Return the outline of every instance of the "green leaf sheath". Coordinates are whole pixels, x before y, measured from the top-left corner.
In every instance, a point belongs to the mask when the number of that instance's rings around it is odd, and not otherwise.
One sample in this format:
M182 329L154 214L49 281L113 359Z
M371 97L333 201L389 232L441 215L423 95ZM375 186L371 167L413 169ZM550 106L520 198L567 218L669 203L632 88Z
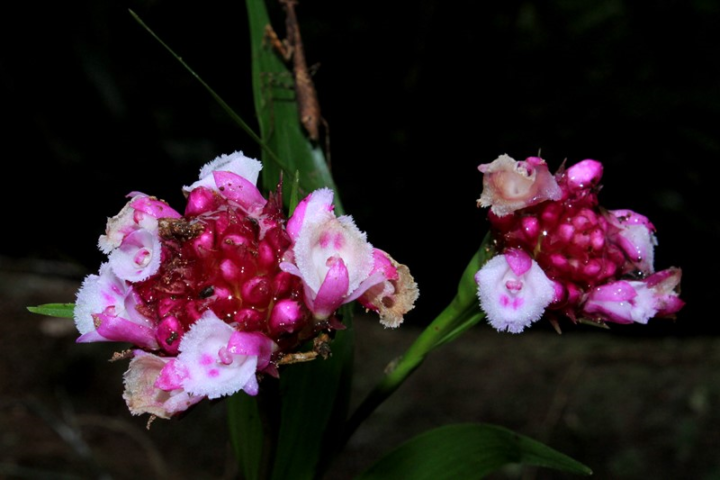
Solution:
M250 27L252 58L252 72L255 107L262 138L281 161L273 163L265 161L267 152L263 150L263 187L267 190L274 190L278 183L281 170L292 179L296 171L300 171L299 180L300 198L321 187L328 187L335 190L335 208L338 215L343 213L341 202L334 182L321 147L312 143L307 136L300 122L295 93L292 86L292 71L284 61L265 39L265 26L271 24L264 0L246 0ZM289 184L284 186L284 196L289 197Z
M276 480L321 478L322 470L327 467L336 450L348 409L353 356L354 334L351 321L346 312L343 321L348 328L337 332L331 344L332 356L327 359L318 358L310 362L301 364L289 365L280 372L280 397L282 401L282 412L279 439L272 478ZM345 306L342 310L349 310L350 306Z
M230 423L231 435L241 470L247 479L319 479L337 449L348 410L354 348L354 333L352 325L352 307L344 306L341 312L346 329L337 331L331 345L332 356L327 359L318 358L310 362L280 366L280 380L264 378L257 398L244 397L242 391L232 397L230 408ZM311 143L300 123L291 73L281 58L265 41L265 28L270 21L264 0L248 0L246 4L249 18L252 55L253 90L257 117L263 142L269 148L263 149L262 190L274 191L282 177L284 202L292 209L308 193L322 187L336 188L321 148ZM335 213L343 214L339 194L335 191Z
M537 441L503 427L485 424L455 424L441 427L416 436L385 456L355 480L374 480L403 478L417 480L429 480L480 479L506 465L518 463L531 466L545 467L581 475L592 475L591 469L569 457Z
M256 398L248 396L243 390L227 398L229 433L235 456L238 461L242 478L246 480L259 480L261 460L264 444L264 429L259 410L259 406Z

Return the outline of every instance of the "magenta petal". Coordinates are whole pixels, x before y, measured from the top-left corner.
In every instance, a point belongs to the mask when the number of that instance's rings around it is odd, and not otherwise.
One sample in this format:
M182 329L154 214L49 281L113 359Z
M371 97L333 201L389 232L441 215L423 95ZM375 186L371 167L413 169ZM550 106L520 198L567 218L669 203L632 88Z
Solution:
M622 302L631 300L637 296L637 293L634 287L629 283L625 281L619 281L604 285L598 287L593 290L591 295L594 301L609 302Z
M130 201L130 206L137 210L147 214L155 218L180 218L181 216L178 212L173 209L166 203L148 196L137 196L136 198Z
M572 188L578 189L587 188L597 184L601 179L603 172L603 167L601 163L595 160L590 159L586 159L573 165L567 170L568 185Z
M307 195L302 201L300 201L294 210L292 216L288 220L286 224L286 231L294 241L298 236L301 228L304 222L305 215L311 195Z
M187 372L177 360L176 358L171 358L162 369L157 379L154 384L157 388L167 391L181 389L184 379L187 378Z
M247 180L234 173L225 171L214 171L213 175L217 188L223 196L237 203L248 212L261 208L265 205L266 201L256 186Z
M313 311L318 318L324 319L331 315L343 302L347 293L349 285L349 273L342 258L335 258L330 260L332 264L329 269L314 301Z
M140 347L152 350L158 349L158 345L153 330L146 326L135 323L120 317L115 317L104 314L100 314L96 316L100 324L97 327L97 333L104 338L111 341L128 342Z
M247 332L235 331L231 336L227 347L230 352L237 355L257 356L258 365L256 369L261 370L267 366L271 358L273 343L271 339L260 333L256 332Z
M381 271L385 279L392 280L397 280L399 276L397 268L392 262L388 254L382 250L375 248L373 250L373 268L371 272Z
M389 279L385 275L385 271L379 270L373 273L360 283L360 285L346 297L343 303L348 303L355 300L359 298L363 295L370 289L384 282Z
M331 217L335 217L333 200L334 198L334 192L328 188L320 188L307 195L297 206L286 225L286 230L293 240L297 239L303 226L308 223L322 223Z
M532 259L525 251L514 248L506 250L505 254L506 260L509 266L515 275L520 276L524 275L532 267Z
M113 341L102 336L95 330L91 330L76 339L76 343L84 343L105 342Z
M195 216L217 209L217 193L209 188L200 186L191 191L188 195L186 208L185 211L185 215L190 216Z

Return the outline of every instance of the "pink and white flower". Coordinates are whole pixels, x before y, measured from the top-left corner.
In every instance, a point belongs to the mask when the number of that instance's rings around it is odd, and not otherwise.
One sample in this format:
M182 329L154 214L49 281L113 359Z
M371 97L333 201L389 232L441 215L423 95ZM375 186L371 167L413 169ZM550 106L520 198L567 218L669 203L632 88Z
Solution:
M192 395L180 387L166 390L157 387L156 384L161 372L170 360L166 357L162 357L136 349L134 355L124 376L124 390L123 397L132 415L150 414L159 418L168 419L186 410L203 399L202 395Z
M251 395L256 395L258 391L256 373L268 367L274 344L269 338L260 333L238 331L218 318L214 313L208 311L185 333L179 347L179 354L165 365L156 383L158 387L168 391L180 388L192 395L199 395L212 399L230 395L241 390Z
M645 274L649 274L654 272L654 248L657 244L657 240L654 234L655 230L654 226L647 217L626 209L609 211L608 217L611 224L618 228L617 234L613 235L613 239L627 255L635 269L640 271Z
M677 289L681 279L681 270L677 268L671 268L656 273L641 281L621 280L596 287L590 291L588 297L583 306L583 313L591 318L598 318L617 323L638 323L645 324L653 317L671 317L683 307L684 303L678 296Z
M417 287L405 266L394 261L387 253L374 249L349 216L335 217L332 190L320 189L303 200L287 222L279 189L266 200L255 186L262 164L238 152L218 157L201 168L199 181L183 188L188 202L183 216L156 198L135 191L121 212L109 220L98 246L109 256L97 275L89 275L78 292L74 318L80 334L78 342L110 341L129 342L136 347L125 378L125 399L132 414L148 413L165 419L184 411L204 398L215 399L243 391L250 395L258 394L260 373L278 377L278 364L294 363L297 350L331 330L345 328L334 315L338 306L356 299L368 308L379 312L384 325L397 327L417 296Z
M499 331L507 331L511 333L519 333L541 318L546 308L555 298L555 285L545 274L537 263L521 249L508 249L505 253L492 258L477 272L475 279L478 285L478 295L482 309L486 312L490 324Z
M128 195L131 199L123 208L119 214L109 219L107 225L105 234L100 236L98 243L99 248L105 253L109 254L108 260L111 267L117 276L124 280L135 282L144 280L157 272L161 261L161 245L158 235L160 218L178 219L181 215L164 202L139 192L134 192Z
M559 330L555 315L562 314L574 322L584 318L602 324L607 321L621 323L639 322L644 324L651 318L672 315L684 305L675 292L680 280L679 268L654 274L655 228L647 218L630 210L606 210L599 205L598 198L603 170L602 164L596 160L586 159L566 169L561 167L551 183L547 181L548 170L544 162L534 157L518 163L504 155L494 162L478 167L485 174L480 206L489 206L488 219L491 223L494 248L502 254L520 250L534 261L554 286L555 294L551 302L538 309L533 318L547 309L555 326ZM503 326L497 319L507 310L497 309L498 299L481 297L482 306L491 321ZM488 279L484 295L511 287L501 278ZM503 266L501 261L492 259L483 269L493 265ZM498 282L494 291L492 281Z
M286 230L294 242L291 257L280 265L282 269L301 278L305 288L305 298L308 306L318 319L326 319L341 305L356 299L371 286L383 280L383 274L379 271L372 273L374 264L373 247L366 239L366 234L358 229L351 217L346 215L335 217L332 190L323 188L313 192L299 203L293 215L288 221Z
M489 164L481 164L478 168L483 174L483 188L481 196L478 200L478 205L482 207L490 207L491 211L499 216L503 216L523 208L548 200L559 200L563 193L549 170L545 161L538 157L530 157L526 160L518 162L507 155L502 155Z
M373 252L374 263L371 276L378 271L382 274L383 280L367 289L358 299L359 303L369 310L376 311L379 315L381 324L389 328L396 328L403 322L405 314L412 309L419 295L419 291L417 285L409 271L408 267L395 261L388 253L376 248Z
M80 343L113 341L129 342L137 346L153 350L158 348L153 323L137 311L138 298L132 288L115 274L108 263L103 263L98 275L88 275L84 280L77 294L74 316L76 326L81 335L76 341Z
M266 200L256 186L259 174L263 166L258 160L245 156L240 150L228 155L223 154L203 166L200 171L200 179L189 186L183 187L183 191L189 195L192 191L201 187L208 190L217 192L224 197L235 202L248 213L255 214L265 206ZM192 202L187 207L193 207Z
M209 311L183 336L177 357L163 357L136 350L125 375L125 387L124 398L131 412L136 415L147 413L163 418L168 418L187 409L204 398L213 399L231 395L241 390L252 396L258 394L257 372L265 370L274 371L269 362L275 343L260 333L238 331Z

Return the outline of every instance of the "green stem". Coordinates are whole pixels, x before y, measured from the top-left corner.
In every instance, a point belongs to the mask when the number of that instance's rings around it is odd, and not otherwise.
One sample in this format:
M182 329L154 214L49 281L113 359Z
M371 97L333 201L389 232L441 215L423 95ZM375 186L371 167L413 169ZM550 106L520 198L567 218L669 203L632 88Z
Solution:
M367 396L346 423L341 445L344 446L363 421L384 401L421 365L428 353L440 346L453 340L485 317L479 310L479 304L476 294L477 288L474 278L475 274L485 262L489 258L494 254L491 237L487 234L479 249L467 266L460 280L457 294L452 301L419 336L405 353Z
M425 329L392 369L388 372L363 401L347 422L344 432L343 445L345 444L364 420L386 399L421 365L428 353L443 342L445 337L462 323L476 315L477 303L462 305L459 294L447 308Z

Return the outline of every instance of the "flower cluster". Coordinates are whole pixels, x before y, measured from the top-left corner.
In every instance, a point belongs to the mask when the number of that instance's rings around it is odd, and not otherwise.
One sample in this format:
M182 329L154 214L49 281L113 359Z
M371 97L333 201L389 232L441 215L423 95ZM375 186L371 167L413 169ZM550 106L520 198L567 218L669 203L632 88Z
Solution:
M602 163L587 159L551 175L544 160L535 156L519 162L503 154L493 162L478 167L483 174L483 190L477 205L487 207L493 242L498 254L489 260L476 274L480 304L492 326L498 330L518 333L546 314L557 328L557 315L576 321L627 323L647 323L652 317L673 317L685 305L678 295L682 269L674 267L656 272L653 263L653 253L656 243L655 228L646 217L630 210L607 210L599 205L597 196L603 171Z
M199 181L183 188L188 203L182 215L161 200L135 191L119 214L109 219L106 231L99 239L99 248L109 257L96 274L87 276L76 296L75 323L81 335L77 342L115 341L132 343L129 368L125 375L125 399L131 412L169 418L205 398L214 399L241 391L256 395L262 375L279 376L279 364L292 363L294 354L303 359L312 358L315 352L298 354L301 345L345 327L335 313L339 306L356 300L367 309L377 311L384 326L398 327L418 296L417 287L407 268L371 245L349 216L335 216L332 190L320 188L303 199L288 220L283 212L279 191L265 199L256 186L261 163L238 152L216 158L201 169Z

